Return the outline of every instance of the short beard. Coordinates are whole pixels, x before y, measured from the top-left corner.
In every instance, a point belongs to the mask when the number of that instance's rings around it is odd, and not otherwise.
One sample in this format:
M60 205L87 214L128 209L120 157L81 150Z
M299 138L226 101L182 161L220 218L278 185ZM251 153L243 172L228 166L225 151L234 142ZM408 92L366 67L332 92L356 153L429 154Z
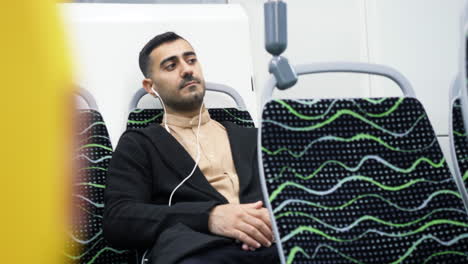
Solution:
M191 97L182 99L178 98L169 98L165 99L165 104L166 102L167 106L174 110L178 112L192 112L199 109L202 105L205 94L206 89L203 87L203 89L202 93L197 93L192 96ZM202 85L201 82L200 85Z

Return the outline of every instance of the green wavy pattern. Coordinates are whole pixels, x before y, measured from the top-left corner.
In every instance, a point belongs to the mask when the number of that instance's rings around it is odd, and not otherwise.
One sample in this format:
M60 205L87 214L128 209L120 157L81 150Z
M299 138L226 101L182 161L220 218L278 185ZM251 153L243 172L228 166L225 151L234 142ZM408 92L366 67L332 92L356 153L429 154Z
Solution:
M437 219L421 224L439 210L437 209L416 220L404 223L393 223L368 215L361 217L347 228L357 225L364 221L373 221L384 225L396 227L404 227L418 223L422 225L414 230L396 233L386 233L371 229L353 239L340 239L311 226L300 226L281 239L283 243L301 233L308 232L318 235L335 242L352 242L360 239L365 235L371 232L386 236L397 237L404 237L419 234L431 227L436 227L440 225L449 225L457 227L468 228L468 224L458 221L443 219ZM378 182L369 177L355 174L342 180L330 190L324 191L318 191L310 189L300 184L290 181L284 182L273 191L270 196L270 202L276 199L288 186L301 189L315 195L326 195L333 192L346 182L357 180L368 182L386 191L397 191L409 188L413 185L424 182L434 182L423 179L416 179L397 186L389 186ZM397 137L409 135L423 118L427 118L426 114L420 115L407 133L398 134L389 130L366 118L362 115L348 109L341 109L326 120L322 122L305 127L291 127L273 120L264 120L265 123L272 123L293 131L309 131L326 126L344 115L349 115L379 130ZM312 141L301 151L296 152L286 147L282 147L272 151L262 146L262 151L268 155L275 155L287 153L295 158L301 158L312 145L324 139L347 143L359 140L370 140L378 143L391 151L398 152L413 152L419 150L404 150L392 146L381 138L369 134L361 133L350 138L338 137L325 137ZM363 198L372 197L382 200L398 209L405 211L415 211L420 210L428 205L432 198L443 194L452 195L460 199L460 194L451 190L438 190L430 195L419 208L405 209L376 194L361 195L350 200L341 205L334 207L328 207L306 201L304 203L324 209L342 209ZM337 160L329 160L323 163L313 173L306 176L302 175L295 170L287 166L282 167L278 176L267 181L274 181L281 177L286 170L292 170L295 176L305 181L315 177L326 165L335 164L349 171L357 171L370 156L365 156L359 163L358 167L351 167ZM422 156L408 168L399 168L379 157L381 162L391 169L404 173L409 173L415 170L417 166L423 162L427 163L434 168L444 167L446 159L442 158L439 163ZM459 240L467 238L468 234L464 234L449 242L444 242L431 235L426 235L417 240L405 253L392 263L400 263L410 256L424 240L431 239L443 244L455 243ZM312 116L301 114L289 104L281 100L275 101L287 109L290 113L303 120L316 120L326 117L333 104L322 114ZM398 109L404 98L400 98L395 104L384 112L375 114L364 111L357 105L360 111L369 117L386 117ZM278 219L289 216L304 216L314 220L319 223L336 231L341 229L328 225L319 219L301 212L289 212L274 216ZM292 263L297 252L309 257L301 247L294 247L290 252L287 263ZM446 254L466 254L455 251L444 251L433 254L426 259L425 263L434 257ZM357 260L345 255L330 247L333 251L352 262L361 263ZM372 103L380 103L385 100L373 100L367 100ZM282 204L287 204L288 200L274 209L282 209ZM468 171L463 178L468 178ZM441 208L440 211L452 209Z
M72 255L65 252L63 254L69 259L68 263L73 263L92 264L98 262L104 253L109 251L118 254L122 254L128 252L128 250L118 250L111 247L107 247L104 242L101 231L94 234L92 238L88 240L81 240L72 234L69 234L73 240L70 241L72 248L76 247L76 243L85 244L89 243L90 247L84 247L81 251L73 252L80 255ZM83 139L83 136L82 137L79 142L81 146L75 150L80 151L84 150L94 152L101 152L104 150L113 152L112 148L107 146L104 144L83 144L90 142L95 139L103 139L107 141L109 140L105 127L103 129L97 132L102 132L106 135L90 135ZM100 222L103 216L94 212L89 207L80 205L80 203L75 203L74 205L87 219L87 215L95 217L94 221L98 220ZM95 127L100 125L105 126L104 121L99 121L91 124L79 133L79 135L86 135L88 133ZM73 194L73 196L89 203L98 208L103 208L104 205L93 201L80 194ZM92 182L75 182L74 186L87 186L104 189L106 185L99 184ZM81 171L94 170L107 171L107 167L95 166L89 166L87 167L78 168ZM95 161L83 154L78 157L82 157L93 163L97 163L110 158L110 156L101 157L101 158ZM91 112L100 119L101 119L100 115L97 113ZM88 221L88 225L93 223ZM86 178L91 177L88 174Z
M333 105L333 102L330 106L325 112L325 113L321 115L313 116L304 115L298 112L294 108L284 101L279 99L275 100L275 101L283 106L296 116L304 120L314 120L321 119L327 115L330 109ZM369 113L364 111L363 112L367 115L371 117L384 117L394 112L401 104L405 98L399 98L397 102L388 110L382 113L378 114ZM351 110L346 109L346 110L351 111ZM360 108L359 105L358 108Z
M405 252L405 254L395 261L391 263L393 264L397 264L400 263L406 259L406 258L412 254L412 252L416 250L417 246L427 239L434 239L434 237L429 235L430 236L424 236L422 237L413 244L408 251ZM451 241L449 241L448 245L455 243L457 243L459 240L468 238L468 234L463 234L455 238Z
M99 239L90 247L84 252L79 255L75 256L68 254L64 252L65 256L73 260L78 260L84 257L85 256L95 248L103 239L102 237Z
M304 251L305 250L298 246L294 246L291 250L289 254L286 262L289 264L293 263L295 256L299 253L303 255L309 259L313 259L318 252L316 251L312 257ZM443 251L437 252L432 254L425 259L423 263L427 263L429 261L433 258L442 255L452 255L465 256L468 260L468 254L463 252L455 251ZM358 260L348 256L347 255L328 245L323 244L318 248L327 248L332 251L344 258L354 263L361 264L365 263ZM400 263L410 255L411 255L415 248L410 248L405 255L396 260L391 263L396 264Z
M274 181L282 177L285 170L292 170L295 176L303 180L308 180L313 178L325 167L330 164L335 164L349 171L354 172L358 171L364 162L374 157L375 156L365 156L356 167L350 167L343 163L339 161L334 160L330 160L325 162L321 165L312 173L306 176L296 172L296 170L291 168L292 167L286 166L282 167L277 177L272 178L267 181ZM397 167L389 163L382 159L380 159L381 163L390 168L398 172L407 174L413 172L420 163L425 162L434 168L440 168L444 166L445 162L445 158L443 158L437 163L436 163L425 157L421 157L414 162L410 167L405 169Z
M430 181L422 178L418 179L411 180L401 185L397 186L393 186L385 185L369 177L358 175L350 176L343 179L337 183L334 187L327 191L317 191L313 190L295 182L287 181L283 183L274 190L270 196L271 201L275 199L286 187L291 186L302 190L311 194L320 196L330 194L337 190L339 188L345 183L352 181L356 181L359 180L367 182L372 184L386 191L400 191L408 188L415 184L424 182L425 183L439 183L435 181Z
M237 116L233 114L226 109L223 109L227 114L239 121L249 123L253 123L253 120L244 119L240 118Z
M140 121L134 120L128 120L127 123L130 124L146 124L152 122L158 118L159 117L163 115L163 112L162 112L148 119Z
M84 134L95 126L100 125L106 126L104 125L106 124L102 121L97 121L99 122L95 122L90 125L86 128L80 132L79 131L78 135L82 135Z
M74 184L77 186L89 186L98 188L105 189L106 186L101 184L98 184L90 182L82 182Z
M313 258L305 252L301 247L297 246L296 246L291 249L291 250L286 261L287 264L292 264L297 253L300 253L309 259ZM324 245L321 247L325 247L331 250L339 255L344 258L354 263L363 264L365 263L359 261L344 254L340 252L334 248L328 245Z
M294 246L290 251L288 255L288 257L286 261L287 264L292 264L297 254L300 253L305 256L305 257L309 259L311 258L309 254L307 254L303 248L298 246ZM359 263L361 262L352 261L355 263Z
M336 141L344 143L348 143L356 141L365 140L369 140L374 141L380 144L386 148L393 151L399 152L410 153L425 150L431 147L435 144L436 140L435 137L431 144L425 147L419 149L411 150L406 150L391 146L386 142L380 138L369 134L362 133L349 138L334 136L328 136L322 137L311 142L305 147L303 151L296 153L289 149L285 147L280 148L274 151L269 150L262 146L262 151L266 152L269 155L276 155L286 151L292 156L296 158L302 157L308 150L311 146L319 142L326 141Z
M325 126L333 122L337 119L343 115L349 115L354 117L371 126L388 134L398 137L404 136L410 133L419 122L423 119L427 117L426 114L423 114L418 117L413 125L409 130L402 134L395 133L367 119L361 115L345 108L344 110L340 110L336 112L333 116L324 121L310 126L304 127L294 127L288 126L276 121L272 120L263 120L264 123L270 123L278 125L286 129L293 131L311 131Z
M105 247L101 249L85 264L90 264L94 263L99 256L106 251L111 251L118 254L122 254L128 252L128 250L119 250L109 247ZM73 256L66 253L64 253L65 256L70 259L75 260L79 260L81 259L89 253L99 242L103 240L103 238L101 238L95 242L88 250L81 254L77 256Z
M359 104L353 100L351 100L361 112L365 113L366 115L371 117L378 118L384 117L389 115L395 111L405 99L406 98L399 98L395 104L388 110L382 113L374 114L376 113L370 113L366 111L362 108L360 104Z
M113 149L106 146L99 144L87 144L82 146L77 150L81 150L87 148L94 148L92 147L101 148L109 151L113 151L111 150Z
M457 251L441 251L443 252L438 252L434 254L433 254L426 259L423 263L423 264L429 262L432 258L443 255L454 255L463 256L467 258L467 264L468 262L468 254L466 253L461 252Z
M84 207L79 205L74 205L79 208L83 211L95 217L100 218L101 218L102 220L103 216L96 214L90 211Z
M398 238L406 237L420 233L433 226L444 225L450 225L459 227L468 228L468 224L461 222L452 220L442 219L437 219L429 222L414 230L408 232L398 233L388 233L376 230L370 229L356 237L351 239L343 239L329 235L321 230L310 226L300 226L295 229L281 239L282 243L283 243L293 238L297 235L306 232L312 233L323 237L329 240L337 242L353 242L361 239L369 233L377 233L382 236Z
M79 169L80 171L85 170L92 170L94 169L102 171L107 171L107 169L102 167L92 166L94 167L84 167Z
M86 262L86 264L90 264L94 263L97 258L103 253L106 251L110 251L117 254L122 254L128 252L128 250L119 250L109 247L104 247L95 254L90 260L91 261Z
M95 202L88 198L82 195L76 194L73 195L73 196L83 200L98 208L102 208L104 207L104 203L101 203Z
M137 114L142 112L146 109L135 109L130 113L133 113Z
M325 206L320 204L302 200L300 202L305 204L311 206L327 210L338 210L343 209L351 205L356 202L365 198L376 198L388 204L393 207L398 209L401 211L405 211L409 212L419 210L423 208L435 197L439 195L451 195L461 200L461 196L459 193L452 190L440 190L431 194L424 202L419 208L404 208L390 201L379 195L375 194L368 194L360 195L340 205L336 206ZM274 213L280 211L285 205L281 205L274 208ZM287 199L283 204L288 202ZM292 200L290 201L297 202L296 200Z
M329 224L315 217L311 214L306 214L308 213L290 211L282 213L278 215L275 215L275 219L279 220L284 217L293 216L293 217L298 216L306 217L328 228L332 229L337 232L343 232L348 231L358 225L362 222L369 221L375 222L387 226L397 228L402 228L411 226L419 223L427 219L433 215L440 212L455 211L452 209L439 208L429 213L418 219L409 222L403 223L395 223L388 221L383 220L374 216L368 215L362 216L349 225L345 227L340 228Z

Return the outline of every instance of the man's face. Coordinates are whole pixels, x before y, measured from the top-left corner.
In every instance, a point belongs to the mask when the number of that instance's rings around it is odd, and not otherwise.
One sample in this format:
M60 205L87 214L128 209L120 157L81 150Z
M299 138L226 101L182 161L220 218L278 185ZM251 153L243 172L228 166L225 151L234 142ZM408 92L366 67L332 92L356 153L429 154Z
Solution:
M201 67L197 59L197 57L191 45L186 40L178 39L174 41L165 43L153 50L150 55L151 61L151 80L153 81L154 87L161 97L165 105L173 110L185 112L198 110L201 106L205 92L205 83Z

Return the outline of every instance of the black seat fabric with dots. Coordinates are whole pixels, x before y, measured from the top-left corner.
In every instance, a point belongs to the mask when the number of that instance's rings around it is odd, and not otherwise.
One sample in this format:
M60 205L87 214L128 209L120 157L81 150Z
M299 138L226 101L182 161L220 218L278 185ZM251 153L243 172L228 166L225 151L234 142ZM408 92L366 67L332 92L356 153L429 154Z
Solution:
M468 190L468 141L466 132L464 126L463 122L461 104L458 98L454 103L452 111L453 118L452 123L453 121L453 134L455 149L457 160L463 180L466 189Z
M78 165L77 172L73 181L74 184L72 202L74 216L68 241L65 248L66 263L95 264L112 264L135 263L135 253L110 247L103 238L102 219L104 203L104 190L106 182L106 177L108 165L113 152L106 127L101 116L97 111L91 110L80 110L78 114L77 133L76 139L77 143L77 149L74 154L74 159Z
M263 110L262 123L262 158L266 186L287 263L468 263L468 217L429 120L421 104L415 98L383 98L374 99L275 100L268 102Z
M211 109L208 109L211 118L219 122L230 121L238 125L246 127L253 127L254 124L248 111L242 111L235 108L215 108ZM129 115L127 123L127 129L134 128L143 128L149 125L154 123L159 124L162 122L163 114L164 113L162 109L134 109Z

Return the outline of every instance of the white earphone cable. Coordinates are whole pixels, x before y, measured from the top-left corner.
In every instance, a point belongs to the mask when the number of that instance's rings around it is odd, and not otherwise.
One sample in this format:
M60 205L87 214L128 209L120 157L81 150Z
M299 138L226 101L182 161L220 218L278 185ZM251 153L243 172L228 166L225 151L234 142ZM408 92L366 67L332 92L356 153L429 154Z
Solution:
M201 123L201 114L203 106L203 101L200 107L198 119L198 124L196 137L197 147L197 153L195 165L189 175L175 187L170 196L168 205L171 206L173 196L178 188L184 184L193 174L197 167L200 160L200 152L199 135ZM160 95L155 91L153 87L151 87L151 89L159 99L160 100L163 107L164 113L164 126L168 133L170 133L170 130L167 124L167 118L165 105ZM146 254L148 253L148 250L146 250L143 255L141 262L141 264L144 264L147 260L148 262L148 258L146 258Z
M164 116L163 115L164 121L163 119L165 129L166 129L169 134L170 132L170 130L167 124L167 115L165 113L167 113L164 102L163 101L161 97L158 92L155 91L153 87L151 87L151 89L159 99L163 108L164 112Z
M192 176L196 169L200 160L200 152L199 135L201 123L201 114L203 107L203 101L200 107L198 118L198 124L196 137L197 151L197 155L195 160L195 164L192 170L189 175L176 186L173 190L169 198L169 202L168 205L171 206L172 204L172 200L173 196L178 188L181 186ZM170 130L167 124L167 118L165 105L160 95L155 91L153 87L151 87L151 89L160 100L164 110L164 125L166 130L170 133Z
M180 183L175 187L170 196L168 205L171 206L172 202L172 198L178 188L184 184L193 174L197 167L200 159L200 153L199 134L201 122L201 114L203 106L203 102L200 107L199 114L197 132L196 136L197 148L197 152L196 161L194 166L192 170L188 176Z

